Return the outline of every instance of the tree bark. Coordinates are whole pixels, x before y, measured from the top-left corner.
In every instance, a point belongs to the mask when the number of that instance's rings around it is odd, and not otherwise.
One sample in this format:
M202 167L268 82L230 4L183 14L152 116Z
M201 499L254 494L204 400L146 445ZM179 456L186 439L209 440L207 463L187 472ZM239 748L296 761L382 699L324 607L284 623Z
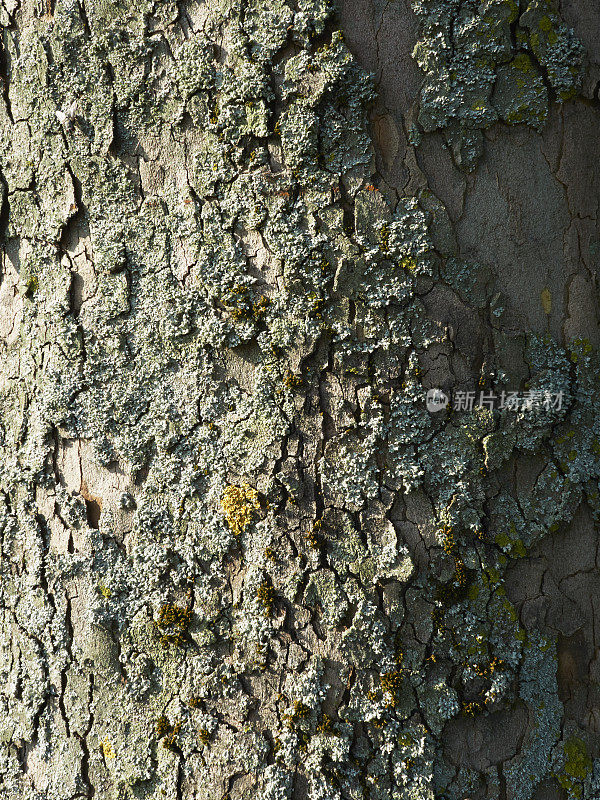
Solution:
M597 619L600 577L597 567L600 461L598 258L600 15L592 0L343 0L338 7L319 0L2 0L0 68L0 334L1 650L0 788L6 800L251 800L592 800L600 795L600 704Z

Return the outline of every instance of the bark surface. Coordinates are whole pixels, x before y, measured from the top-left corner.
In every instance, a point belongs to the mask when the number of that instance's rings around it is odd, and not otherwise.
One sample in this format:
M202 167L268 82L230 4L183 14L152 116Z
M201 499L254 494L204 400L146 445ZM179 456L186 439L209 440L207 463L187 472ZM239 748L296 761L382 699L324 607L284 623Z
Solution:
M131 0L3 0L0 4L0 626L0 795L8 800L533 800L593 800L600 797L600 714L598 525L600 517L600 333L598 313L600 99L600 14L593 0L345 0ZM437 411L426 405L429 389L450 401Z

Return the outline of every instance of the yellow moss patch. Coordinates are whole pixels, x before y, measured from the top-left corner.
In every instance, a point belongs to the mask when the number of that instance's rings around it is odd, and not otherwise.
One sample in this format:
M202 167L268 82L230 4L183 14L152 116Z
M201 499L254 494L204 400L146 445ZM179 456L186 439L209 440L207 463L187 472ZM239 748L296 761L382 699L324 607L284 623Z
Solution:
M235 536L239 536L253 521L260 509L259 495L257 491L245 482L241 487L235 486L228 486L223 493L221 500L221 506L228 526Z
M116 754L111 744L108 740L109 739L105 739L100 742L100 746L103 753L105 759L114 759Z
M586 745L584 741L577 737L570 737L564 744L565 763L563 775L558 775L558 781L561 786L569 792L570 796L579 798L582 797L583 789L581 782L585 780L592 768L592 760L588 754Z
M541 301L542 307L546 315L550 315L552 308L552 301L551 294L548 288L544 288L541 292Z
M384 673L380 677L380 684L384 697L385 705L388 707L395 707L398 702L398 694L402 686L403 680L403 673L402 668Z

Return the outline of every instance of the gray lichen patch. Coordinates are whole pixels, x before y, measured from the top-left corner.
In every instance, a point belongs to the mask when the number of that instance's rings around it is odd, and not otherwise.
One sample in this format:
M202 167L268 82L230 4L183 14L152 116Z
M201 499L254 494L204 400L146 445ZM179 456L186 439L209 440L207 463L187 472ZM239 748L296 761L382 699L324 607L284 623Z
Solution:
M472 171L481 157L483 146L482 130L500 120L508 124L527 124L541 131L547 120L549 100L563 102L575 96L582 85L584 69L584 50L573 31L561 20L557 3L550 0L532 0L528 4L511 0L470 0L464 3L453 0L413 0L412 6L420 21L420 37L412 53L425 76L420 93L417 119L420 130L426 133L443 129L456 165L468 172Z

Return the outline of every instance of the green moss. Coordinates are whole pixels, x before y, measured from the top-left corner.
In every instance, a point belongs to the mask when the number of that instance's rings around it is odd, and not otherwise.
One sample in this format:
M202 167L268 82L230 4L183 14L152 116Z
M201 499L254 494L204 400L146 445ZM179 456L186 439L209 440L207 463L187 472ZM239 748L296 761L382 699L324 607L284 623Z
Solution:
M25 288L24 293L26 297L31 298L37 291L39 287L39 280L36 275L32 275L27 278L25 284Z
M161 715L156 721L155 726L155 730L157 738L162 741L162 745L165 749L172 750L177 750L177 737L181 729L181 720L176 720L172 725L165 715Z
M275 603L277 595L273 586L270 580L266 579L261 582L261 583L257 589L256 595L259 602L263 608L266 615L270 617L273 616Z
M511 556L514 558L522 558L527 556L527 550L525 546L522 541L519 539L514 542L511 548Z
M577 737L572 737L564 743L564 750L566 758L564 770L567 775L583 781L592 769L592 761L589 755L584 741Z
M587 778L591 771L593 766L591 757L589 756L585 742L576 736L571 736L563 745L565 760L562 775L560 772L557 777L561 786L568 791L571 797L580 798L583 796L583 789L582 782Z
M503 548L508 547L512 541L510 537L506 533L502 532L497 534L495 540L497 545Z
M193 615L192 609L169 603L165 603L160 607L158 617L154 622L155 628L161 644L165 647L170 644L175 644L180 646L184 646L186 642L187 634Z

